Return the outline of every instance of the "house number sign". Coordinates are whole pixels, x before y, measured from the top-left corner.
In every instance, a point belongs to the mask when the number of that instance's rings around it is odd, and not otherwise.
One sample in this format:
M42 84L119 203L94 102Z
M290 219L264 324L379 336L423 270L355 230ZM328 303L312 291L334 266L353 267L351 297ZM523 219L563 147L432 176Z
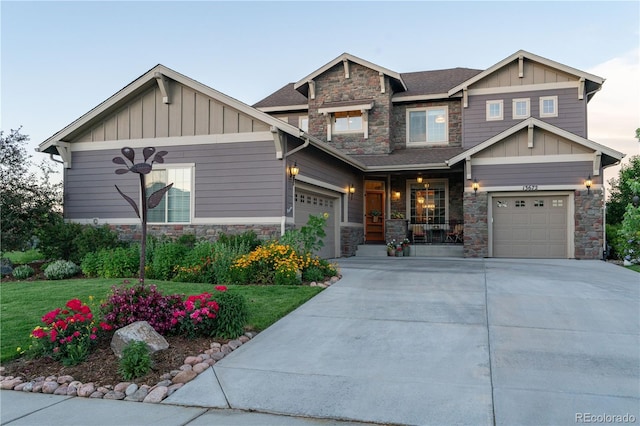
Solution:
M538 190L538 185L523 185L523 191L534 191Z

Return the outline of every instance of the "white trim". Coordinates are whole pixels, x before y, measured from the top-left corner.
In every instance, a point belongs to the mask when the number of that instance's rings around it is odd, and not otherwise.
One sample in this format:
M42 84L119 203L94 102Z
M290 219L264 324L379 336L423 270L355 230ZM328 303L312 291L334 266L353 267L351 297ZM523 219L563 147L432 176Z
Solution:
M487 211L488 233L488 256L493 258L493 197L518 197L547 196L566 196L568 200L567 204L567 251L566 256L571 259L575 258L575 243L574 239L575 229L575 197L573 191L554 191L542 193L516 191L511 192L493 192L488 195L488 207Z
M431 146L436 145L449 145L449 131L448 105L444 105L442 106L412 108L407 108L405 112L406 142L407 147ZM435 110L444 110L445 130L444 139L440 141L428 141L429 136L428 117L428 112ZM422 110L425 114L425 141L410 142L410 131L411 129L410 116L412 112L421 112Z
M298 117L298 127L305 132L308 132L309 118L309 116L307 115L302 115ZM302 126L302 120L305 119L307 120L307 129L304 129Z
M137 218L107 218L93 217L95 218L73 219L65 219L65 222L70 223L88 224L95 225L113 224L114 225L142 225L141 219Z
M546 118L557 117L558 115L558 111L559 107L558 102L558 96L541 96L543 97L539 97L539 116L542 118ZM546 100L552 100L554 103L554 112L550 113L544 113L543 111L543 107L544 101L548 101Z
M154 167L153 171L176 169L188 169L190 172L190 202L189 221L185 222L170 222L166 221L162 222L154 222L148 221L148 224L159 225L169 225L192 224L194 219L196 194L195 187L195 163L156 163L156 167ZM165 219L168 219L168 211L165 211ZM139 194L139 203L141 202L142 194ZM145 175L145 186L147 185L146 178L149 175ZM168 197L168 193L164 195ZM166 186L168 183L164 182Z
M518 92L565 89L570 88L577 88L579 84L576 80L576 82L563 82L545 83L524 85L508 86L490 88L468 89L468 94L477 96L481 95L500 94L504 94Z
M515 119L525 119L530 117L531 113L530 102L530 98L515 98L513 99L512 100L512 118ZM520 103L523 102L526 104L526 113L523 115L518 115L517 112L517 103Z
M455 96L450 96L446 93L438 93L440 94L416 95L407 96L399 95L394 95L392 98L392 103L409 102L435 100L447 99L451 97L457 97Z
M309 177L299 174L296 178L296 185L299 182L315 186L308 189L319 193L318 188L322 188L330 191L335 192L334 194L326 193L323 195L331 195L335 197L337 196L335 193L343 194L347 194L348 192L347 188L340 187ZM304 185L303 184L301 189L309 188Z
M523 194L534 195L546 191L566 191L585 190L584 184L571 185L563 184L561 185L538 185L538 189L535 191L522 191L523 185L505 186L492 186L484 187L481 185L477 193L486 192L494 192L498 191L507 192L522 192ZM464 192L468 193L472 193L474 192L471 186L465 186ZM598 184L594 184L591 188L591 193L602 186Z
M191 223L193 225L214 225L255 224L259 224L280 225L281 223L282 217L278 216L270 217L241 217L236 216L232 217L218 217L194 218ZM167 224L171 226L171 223Z
M593 154L562 154L558 155L535 155L511 157L478 158L471 159L471 164L480 166L487 165L518 164L558 163L561 162L592 162L594 158Z
M273 134L269 131L263 132L224 134L191 136L153 138L117 140L96 142L77 142L69 144L70 151L92 151L112 149L120 149L124 147L137 148L143 148L149 146L161 147L172 146L197 145L237 143L256 142L268 142L273 144Z
M265 107L261 107L255 108L258 110L267 113L279 112L292 111L306 110L308 109L308 105L306 104L302 104L304 105L291 105L281 106Z
M486 100L486 121L502 121L504 118L504 100ZM491 107L495 105L499 105L499 113L496 117L491 114Z
M368 103L350 105L342 106L328 107L318 108L318 113L323 114L327 113L329 114L337 112L345 112L356 111L369 110L373 108L375 102L366 102Z

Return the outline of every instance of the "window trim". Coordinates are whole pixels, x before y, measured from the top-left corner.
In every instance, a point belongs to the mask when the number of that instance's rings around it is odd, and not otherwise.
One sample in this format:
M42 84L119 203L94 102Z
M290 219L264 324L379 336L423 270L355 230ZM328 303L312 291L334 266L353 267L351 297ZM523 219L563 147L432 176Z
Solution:
M405 207L408 214L407 218L411 224L417 224L414 218L411 214L412 210L412 198L411 193L413 185L418 185L425 186L429 183L429 186L434 185L443 184L445 193L444 198L444 206L445 212L444 219L445 223L449 222L450 209L449 200L449 179L445 178L436 178L432 179L424 179L422 183L419 185L416 179L407 179L405 191L406 197L406 202Z
M298 117L298 128L299 128L305 132L307 132L308 133L309 117L308 115L302 115ZM307 129L305 129L302 127L302 123L306 118L307 124Z
M486 103L486 121L500 121L504 119L504 101L502 100L487 100ZM499 105L500 110L499 112L499 116L495 116L495 117L490 115L491 106L493 106L494 105Z
M443 105L441 106L422 107L414 108L407 108L405 116L406 118L406 146L409 147L429 146L440 145L449 145L449 128L448 105ZM410 135L411 128L410 123L410 116L412 112L417 112L424 111L428 118L428 112L434 110L443 110L444 112L445 125L444 130L444 140L430 141L428 139L429 132L428 125L428 120L426 120L425 137L425 141L410 142Z
M334 135L349 134L357 134L365 132L365 125L368 123L365 119L365 115L366 113L359 110L352 109L347 111L336 111L331 114L332 126L332 132ZM348 114L352 113L356 113L360 115L353 115L353 117L360 117L361 128L357 129L337 130L335 123L337 119L335 114L338 113L347 114L347 117L352 117Z
M539 98L539 115L541 118L558 117L558 111L559 107L558 102L558 97L559 96L556 95L552 96L544 96ZM547 100L553 100L554 104L554 112L552 113L544 113L543 107L544 103Z
M525 119L530 117L531 115L530 102L530 98L516 98L512 100L512 118L515 119ZM520 102L525 102L526 106L526 113L523 115L518 115L517 112L517 103L519 103Z
M171 164L154 165L153 171L159 171L173 169L190 169L190 185L189 216L189 220L186 222L170 222L166 220L163 222L155 222L149 221L148 224L169 225L189 224L193 223L194 218L195 198L195 163L169 163ZM165 220L169 216L165 214ZM145 177L145 188L146 186L146 175ZM168 193L163 198L167 197ZM152 195L148 193L147 196Z

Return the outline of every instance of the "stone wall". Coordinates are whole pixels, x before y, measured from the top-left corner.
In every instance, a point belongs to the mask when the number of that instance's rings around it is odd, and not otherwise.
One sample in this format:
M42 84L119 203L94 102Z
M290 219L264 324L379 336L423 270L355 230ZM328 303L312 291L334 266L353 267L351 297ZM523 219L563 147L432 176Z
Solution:
M473 193L465 192L463 200L464 218L464 257L488 257L488 194L483 192Z
M391 118L391 150L406 148L406 133L407 123L406 112L408 108L417 108L441 106L448 106L448 138L449 142L448 146L462 146L462 102L458 99L448 101L422 102L415 103L398 104L392 109Z
M574 236L575 254L575 259L602 259L603 255L603 192L600 190L589 191L588 195L586 190L575 191L575 232Z
M407 231L407 221L404 219L387 219L385 222L385 241L388 242L394 240L398 243L400 243L408 236Z
M243 232L254 231L261 240L266 240L280 237L280 225L193 225L189 224L181 225L159 225L155 224L147 226L147 234L160 238L165 238L176 239L185 234L195 235L199 239L207 240L212 242L216 241L221 234L231 235L245 233ZM142 233L142 225L110 225L110 228L117 232L121 240L128 241L140 241Z
M342 226L340 230L341 246L341 256L346 257L356 256L357 245L364 244L364 227L360 226Z

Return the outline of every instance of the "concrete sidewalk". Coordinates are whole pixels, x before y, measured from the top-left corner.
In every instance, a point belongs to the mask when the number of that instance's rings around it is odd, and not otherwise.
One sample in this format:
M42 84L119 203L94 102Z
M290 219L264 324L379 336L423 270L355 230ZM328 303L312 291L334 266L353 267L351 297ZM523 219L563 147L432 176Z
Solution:
M172 424L339 424L353 422L426 425L431 424L509 425L574 424L601 416L632 416L640 423L640 274L601 261L390 258L340 258L344 278L234 352L158 405L62 397L1 391L2 424Z

